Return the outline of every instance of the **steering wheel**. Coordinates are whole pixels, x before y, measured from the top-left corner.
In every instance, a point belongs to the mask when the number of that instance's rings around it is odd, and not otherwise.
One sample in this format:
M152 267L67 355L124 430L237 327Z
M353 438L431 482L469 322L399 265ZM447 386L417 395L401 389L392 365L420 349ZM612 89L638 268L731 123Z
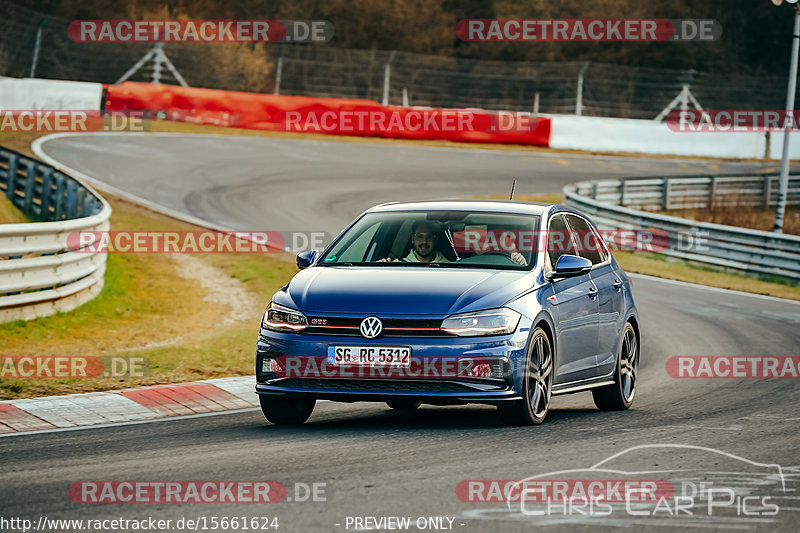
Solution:
M480 257L491 256L497 256L502 257L505 259L509 266L521 266L510 257L510 253L500 252L484 252L486 253L474 255L467 258L461 258L463 262L466 259L466 263L480 263Z

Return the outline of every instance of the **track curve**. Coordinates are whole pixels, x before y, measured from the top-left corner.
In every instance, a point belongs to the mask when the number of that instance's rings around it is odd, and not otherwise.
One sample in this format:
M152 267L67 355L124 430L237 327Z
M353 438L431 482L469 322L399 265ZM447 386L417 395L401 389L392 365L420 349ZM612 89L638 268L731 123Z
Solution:
M380 404L319 404L308 425L296 428L269 426L257 412L0 439L0 453L15 459L3 471L3 506L25 516L98 517L217 515L278 516L285 531L345 531L346 516L455 516L454 529L461 531L529 531L532 524L552 523L554 530L624 526L670 530L688 526L797 530L800 520L796 503L799 389L798 380L673 380L665 371L666 360L673 355L800 355L800 303L636 276L633 290L642 319L643 361L640 389L631 412L599 413L587 393L556 398L546 424L531 429L500 426L492 407L424 408L414 414L393 413ZM333 234L366 206L385 201L502 193L514 177L521 193L559 192L564 183L589 177L706 172L712 164L721 172L756 170L762 165L542 154L533 152L434 149L403 146L231 137L129 136L57 136L40 145L49 156L100 181L186 214L239 229L329 229ZM463 503L455 495L455 486L464 479L516 479L558 470L588 467L631 446L678 443L713 448L758 462L783 465L790 496L778 502L782 509L775 517L708 516L641 518L622 513L607 517L530 517L508 512L503 504ZM282 503L256 511L249 505L77 505L67 497L66 488L78 479L257 479L328 483L333 495L327 504ZM691 451L676 459L665 452L651 451L629 463L631 470L669 461L708 474L733 468Z
M517 179L517 194L560 193L564 185L580 180L609 177L756 171L775 166L751 163L577 155L526 151L428 147L419 145L285 139L220 135L151 134L55 134L41 140L37 151L102 183L186 215L237 230L305 230L342 228L364 209L382 202L440 199L488 194L508 194L513 179Z

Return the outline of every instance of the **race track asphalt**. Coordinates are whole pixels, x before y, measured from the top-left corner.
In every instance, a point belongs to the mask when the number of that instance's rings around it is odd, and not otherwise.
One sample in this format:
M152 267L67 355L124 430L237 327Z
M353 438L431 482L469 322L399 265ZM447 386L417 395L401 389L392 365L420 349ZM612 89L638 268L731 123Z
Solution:
M0 480L2 516L88 518L278 517L282 532L354 531L346 517L451 517L455 531L530 531L532 526L549 524L552 531L592 531L610 526L671 530L690 527L795 531L800 527L797 460L800 389L795 379L674 379L665 370L667 358L678 355L800 356L800 304L635 275L633 291L642 319L642 364L636 402L630 411L609 413L596 411L589 393L555 397L547 421L539 427L503 427L491 406L424 407L413 413L392 412L382 404L319 403L310 421L302 427L270 426L256 410L214 416L0 438L0 453L5 459ZM198 136L74 136L51 140L42 145L48 155L94 178L184 213L240 229L339 229L366 206L383 201L458 196L506 191L509 180L517 176L519 193L558 192L564 184L584 178L709 172L708 162L469 150L451 150L351 143ZM513 480L571 469L587 469L625 451L604 465L636 479L668 479L678 490L704 482L739 486L732 505L709 506L697 499L691 513L638 516L619 506L607 517L553 511L547 516L528 516L518 504L462 502L455 491L462 480ZM71 483L81 480L277 480L286 485L294 498L295 483L326 483L327 502L286 502L271 504L77 504L67 495ZM748 171L759 165L711 162L719 172ZM779 507L777 515L746 515L744 511L764 513L763 498Z
M367 207L384 202L441 199L491 194L509 195L513 179L517 179L516 194L560 193L565 184L585 179L684 174L740 173L777 168L776 164L722 162L561 154L557 153L450 148L348 142L280 139L260 137L165 134L66 134L48 137L41 146L45 153L62 163L108 185L170 209L229 228L241 230L339 230Z

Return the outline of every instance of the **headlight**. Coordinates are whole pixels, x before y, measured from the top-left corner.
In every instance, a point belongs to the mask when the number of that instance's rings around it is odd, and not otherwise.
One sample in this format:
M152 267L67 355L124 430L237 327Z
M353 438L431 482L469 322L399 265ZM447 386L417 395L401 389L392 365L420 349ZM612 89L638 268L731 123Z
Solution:
M521 315L513 310L505 308L501 308L483 311L454 315L447 318L443 321L441 329L448 333L461 336L468 336L491 335L512 333L518 325Z
M275 303L271 302L262 320L262 326L266 329L281 331L297 331L308 327L308 321L305 315L299 311L288 308Z

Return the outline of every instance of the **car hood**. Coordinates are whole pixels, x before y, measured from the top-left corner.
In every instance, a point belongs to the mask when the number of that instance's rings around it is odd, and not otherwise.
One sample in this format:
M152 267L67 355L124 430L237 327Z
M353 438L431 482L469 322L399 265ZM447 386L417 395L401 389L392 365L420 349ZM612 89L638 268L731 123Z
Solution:
M276 302L286 304L310 314L337 313L424 315L442 316L454 313L498 307L533 287L535 277L531 272L443 268L409 267L332 267L311 267L297 274L283 291L276 296Z

